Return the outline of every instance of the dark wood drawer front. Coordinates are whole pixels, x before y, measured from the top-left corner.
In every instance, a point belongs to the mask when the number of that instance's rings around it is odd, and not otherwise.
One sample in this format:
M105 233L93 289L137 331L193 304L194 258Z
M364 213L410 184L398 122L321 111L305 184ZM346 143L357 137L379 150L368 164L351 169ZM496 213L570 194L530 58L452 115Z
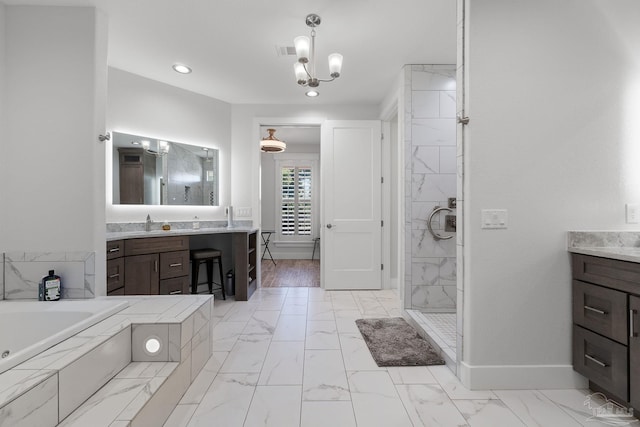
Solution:
M124 258L121 257L116 259L110 260L107 261L107 270L106 274L107 282L107 294L117 289L124 287Z
M630 329L631 327L629 342L630 366L630 401L631 405L636 411L640 411L640 297L630 296L629 299L629 304L632 323L630 323Z
M117 241L113 241L107 242L106 247L107 260L109 260L121 257L124 255L124 245L122 239Z
M573 318L575 323L586 328L626 345L628 343L627 322L627 294L607 288L574 280L573 283Z
M189 240L188 236L174 236L172 237L165 237L145 238L131 239L125 240L125 256L176 251L189 249Z
M627 373L628 365L627 347L589 331L579 326L574 326L573 335L573 365L575 370L606 390L615 395L628 400L628 380Z
M189 250L184 251L166 252L160 254L160 279L165 279L189 275Z
M169 294L189 294L189 276L183 276L183 277L161 280L160 283L160 294L164 295Z
M573 266L573 278L579 280L609 287L622 291L630 293L640 293L640 264L636 263L577 254L572 254Z

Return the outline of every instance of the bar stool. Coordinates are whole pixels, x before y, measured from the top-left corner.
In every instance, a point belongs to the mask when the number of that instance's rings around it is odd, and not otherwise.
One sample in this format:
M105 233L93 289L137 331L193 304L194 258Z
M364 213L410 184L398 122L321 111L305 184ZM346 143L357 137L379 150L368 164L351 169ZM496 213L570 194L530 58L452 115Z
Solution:
M313 239L314 245L313 244L312 260L313 260L315 256L316 248L319 246L320 242L320 238L318 237Z
M222 293L223 299L226 300L224 285L224 279L222 263L222 253L220 250L210 248L190 250L190 258L192 262L191 294L197 294L198 281L199 275L199 268L201 263L206 262L207 274L207 281L209 289L209 293L213 294L213 263L217 262L219 267L220 281L220 286Z

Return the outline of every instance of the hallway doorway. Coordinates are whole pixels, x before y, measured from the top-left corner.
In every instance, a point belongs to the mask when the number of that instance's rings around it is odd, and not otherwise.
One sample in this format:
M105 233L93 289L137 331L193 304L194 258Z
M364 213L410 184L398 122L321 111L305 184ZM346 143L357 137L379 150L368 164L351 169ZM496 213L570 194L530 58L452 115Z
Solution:
M268 259L264 259L261 264L262 279L261 280L261 287L265 288L288 287L320 287L320 260L316 259L312 260L294 259L280 259L275 263Z

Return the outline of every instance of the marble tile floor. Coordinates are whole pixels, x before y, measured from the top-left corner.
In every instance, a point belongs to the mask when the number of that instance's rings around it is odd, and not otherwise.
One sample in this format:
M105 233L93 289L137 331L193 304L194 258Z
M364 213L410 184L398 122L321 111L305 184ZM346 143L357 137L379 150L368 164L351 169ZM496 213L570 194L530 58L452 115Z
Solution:
M446 366L380 368L375 364L354 322L356 318L395 317L401 315L397 295L392 291L325 291L319 288L261 288L248 302L214 301L213 354L164 425L165 427L230 426L337 426L383 427L396 426L489 426L493 427L540 426L558 427L606 425L590 419L591 415L584 403L589 390L467 390Z

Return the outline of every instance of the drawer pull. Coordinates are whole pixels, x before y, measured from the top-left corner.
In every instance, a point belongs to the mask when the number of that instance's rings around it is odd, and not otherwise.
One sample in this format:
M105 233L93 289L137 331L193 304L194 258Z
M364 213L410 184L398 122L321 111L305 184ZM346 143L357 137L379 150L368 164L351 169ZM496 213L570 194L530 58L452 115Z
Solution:
M602 315L607 315L608 313L606 312L587 305L585 305L584 308L585 309L596 313Z
M175 264L171 264L168 266L173 267L181 267L182 265L182 263L173 263Z
M629 313L629 336L630 338L634 338L638 335L637 334L634 330L634 315L636 314L636 310L630 308Z
M119 277L119 274L112 274L114 275L109 275L108 278L111 279Z
M172 291L168 293L171 295L180 294L183 292L180 290L175 290L177 291Z
M109 253L113 253L121 251L120 250L120 248L118 247L114 248L113 248L108 251Z
M609 366L605 363L599 360L598 359L587 354L586 353L584 357L593 362L597 364L602 367L606 367Z

